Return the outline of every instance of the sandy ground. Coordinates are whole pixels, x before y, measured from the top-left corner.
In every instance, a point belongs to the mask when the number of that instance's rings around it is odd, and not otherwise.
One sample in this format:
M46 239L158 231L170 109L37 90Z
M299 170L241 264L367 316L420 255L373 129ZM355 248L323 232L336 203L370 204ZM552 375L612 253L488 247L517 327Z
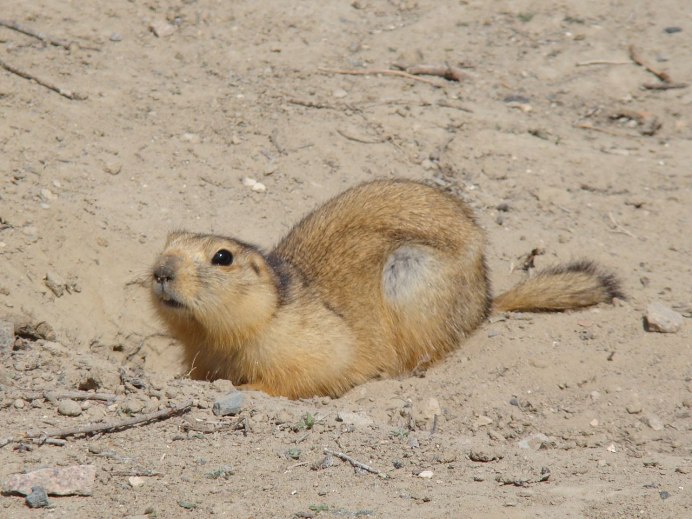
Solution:
M663 81L630 59L629 47L655 71L667 71L671 82L692 82L692 13L689 2L507 1L184 1L102 2L0 0L1 17L68 43L60 47L0 26L0 61L63 89L64 96L0 68L0 320L25 321L29 326L0 352L0 478L43 467L95 466L97 475L91 497L50 497L51 508L30 511L20 496L0 496L1 517L229 517L244 518L341 517L678 518L692 516L692 362L689 318L692 313L692 88L646 89ZM249 392L239 416L217 418L210 407L230 384L189 381L182 373L179 347L152 316L144 280L170 229L225 233L270 248L303 213L357 181L404 176L429 181L461 195L474 207L490 241L489 264L497 291L521 280L524 257L537 248L536 267L588 256L618 272L629 299L577 313L497 316L483 326L458 351L420 376L370 382L337 399L289 401ZM48 444L28 440L26 431L73 427L136 417L191 400L190 412L140 427ZM461 83L424 75L429 83L388 75L342 75L322 69L390 69L394 63L452 65L465 71ZM681 331L668 334L646 332L642 318L649 303L659 301L686 317ZM85 400L72 418L58 413L59 399L45 398L44 390L73 391L80 389L115 394L114 401ZM324 448L343 452L389 476L364 473L337 459L323 463ZM267 192L257 192L242 183L246 176L263 183Z

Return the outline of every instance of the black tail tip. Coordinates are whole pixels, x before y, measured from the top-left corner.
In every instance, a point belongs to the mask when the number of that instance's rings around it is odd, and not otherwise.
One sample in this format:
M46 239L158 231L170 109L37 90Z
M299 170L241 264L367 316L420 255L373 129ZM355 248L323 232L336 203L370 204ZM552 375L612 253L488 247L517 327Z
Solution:
M625 300L626 296L622 290L620 281L614 273L604 269L593 261L589 260L578 260L569 263L548 269L551 274L558 274L572 272L579 272L588 274L597 278L607 293L608 301L616 298Z

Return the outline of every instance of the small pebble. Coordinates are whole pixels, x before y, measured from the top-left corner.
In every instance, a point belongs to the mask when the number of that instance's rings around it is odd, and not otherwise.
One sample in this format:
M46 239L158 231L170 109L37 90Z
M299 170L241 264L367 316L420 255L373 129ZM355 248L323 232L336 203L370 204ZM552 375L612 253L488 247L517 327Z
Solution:
M144 485L145 482L143 478L138 476L133 476L128 478L128 482L132 488L138 488Z
M13 404L16 409L23 409L25 406L26 405L23 399L16 399Z
M139 413L143 410L145 403L139 399L133 398L129 398L120 403L120 410L124 413L129 415L133 415Z
M41 197L44 201L50 201L55 200L59 197L50 190L46 188L45 188L41 189L40 193Z
M637 414L642 412L642 405L638 402L633 402L626 406L626 411L630 414Z
M235 415L239 413L243 406L245 399L245 394L239 391L235 391L216 400L212 408L212 412L217 416Z
M226 393L233 391L234 387L230 380L222 379L218 379L212 382L212 386L217 390Z
M170 24L164 20L155 20L150 24L149 28L154 34L156 36L160 38L170 36L175 32L176 28L175 26Z
M40 508L49 506L48 496L44 488L40 486L33 486L31 493L27 495L25 499L27 504L31 508Z
M424 478L431 479L433 476L433 471L428 470L424 470L418 474L419 477Z
M111 42L119 42L123 40L123 39L122 35L116 32L115 32L111 34L109 38Z
M655 415L652 414L645 417L644 421L652 430L659 431L664 429L664 425L660 419Z
M675 26L669 26L671 27L666 27L664 30L665 33L670 34L679 33L677 32L682 32L683 29L681 27Z
M336 98L343 98L347 96L348 94L348 92L342 89L336 89L338 90L334 90L332 95Z
M486 426L492 424L493 422L492 418L489 417L484 415L480 415L473 423L473 426L476 428Z
M64 399L59 402L58 409L59 414L66 416L75 417L81 415L82 411L81 405L75 401L70 399Z
M103 168L105 172L111 175L117 175L121 172L122 168L122 164L120 162L114 161L109 161L104 164Z
M263 183L259 182L257 182L250 188L255 192L266 192L267 188L266 187Z
M659 302L655 302L648 305L645 319L646 330L651 332L670 333L675 333L679 331L683 324L683 316L663 304Z

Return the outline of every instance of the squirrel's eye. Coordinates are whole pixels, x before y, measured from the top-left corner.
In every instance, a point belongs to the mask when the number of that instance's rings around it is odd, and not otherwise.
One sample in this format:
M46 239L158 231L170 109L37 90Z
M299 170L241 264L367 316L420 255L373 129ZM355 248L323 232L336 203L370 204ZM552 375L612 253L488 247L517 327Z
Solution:
M232 264L233 260L233 256L231 252L225 249L221 249L216 252L213 257L211 261L212 265L221 266L228 266Z

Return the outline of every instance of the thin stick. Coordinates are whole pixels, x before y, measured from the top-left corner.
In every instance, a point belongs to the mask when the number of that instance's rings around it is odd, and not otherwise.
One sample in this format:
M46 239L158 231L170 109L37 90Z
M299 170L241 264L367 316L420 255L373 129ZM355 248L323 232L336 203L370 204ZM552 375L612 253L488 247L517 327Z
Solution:
M117 395L110 393L96 393L88 391L64 391L52 390L40 391L24 390L16 393L12 392L12 393L25 400L29 400L45 399L50 401L54 401L62 399L86 400L113 401L117 399Z
M638 237L637 236L621 226L615 219L612 213L609 212L608 215L609 218L614 227L614 231L622 233L636 239Z
M630 45L628 50L630 59L635 63L654 75L664 83L673 83L671 77L665 72L659 71L655 69L646 63L644 61L639 55L633 45Z
M686 88L689 85L686 83L668 83L665 82L661 83L646 83L642 85L644 89L651 90L665 90Z
M32 80L44 87L57 93L62 96L71 100L84 100L88 97L56 86L44 80L42 80L28 73L15 68L1 60L0 61L0 66L9 72L28 80Z
M13 21L0 19L0 25L12 30L16 31L37 39L43 42L54 46L58 46L70 50L70 45L71 43L64 40L58 40L39 32L32 30Z
M51 390L44 392L44 397L48 400L70 399L77 400L90 400L109 401L113 401L117 399L116 395L112 393L94 393L87 391L67 391L63 392Z
M451 66L441 66L421 64L419 65L414 65L406 67L402 67L405 72L414 75L429 75L441 77L447 80L460 82L464 79L468 77L460 68Z
M382 69L355 69L351 70L343 69L319 68L321 72L345 75L385 75L402 77L416 81L422 82L433 86L440 89L443 86L433 81L410 74L410 73L398 70Z
M30 431L26 433L27 437L32 439L43 438L64 438L70 436L82 434L93 434L107 432L111 432L159 420L163 420L188 411L193 406L191 401L184 404L171 408L110 424L95 425L79 427L71 429L60 429L44 431Z
M587 61L575 63L577 67L580 67L598 65L627 65L633 63L630 61L620 61L598 60L594 60L590 61Z
M368 465L358 461L351 457L341 452L337 451L333 451L327 448L324 448L324 453L330 455L334 456L343 460L351 464L353 467L358 468L377 475L384 478L388 478L388 475Z

